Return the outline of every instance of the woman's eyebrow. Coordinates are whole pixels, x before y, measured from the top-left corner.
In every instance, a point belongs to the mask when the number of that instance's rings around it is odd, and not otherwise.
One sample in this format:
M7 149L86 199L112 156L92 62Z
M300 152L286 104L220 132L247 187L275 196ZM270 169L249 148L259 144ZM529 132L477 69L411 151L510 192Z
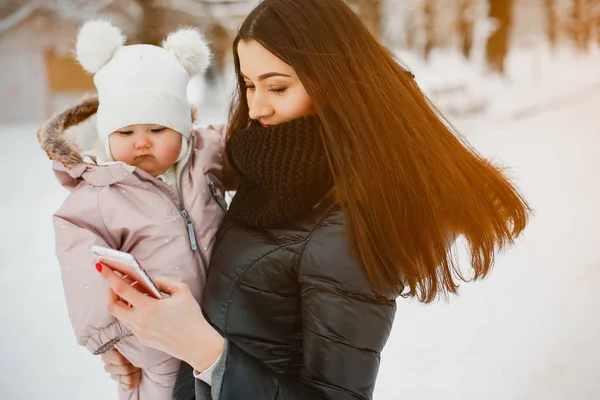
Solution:
M262 81L271 77L278 76L287 77L291 77L291 75L281 73L277 72L270 72L261 75L258 77L258 81ZM252 80L250 79L242 73L241 72L242 77L247 80Z

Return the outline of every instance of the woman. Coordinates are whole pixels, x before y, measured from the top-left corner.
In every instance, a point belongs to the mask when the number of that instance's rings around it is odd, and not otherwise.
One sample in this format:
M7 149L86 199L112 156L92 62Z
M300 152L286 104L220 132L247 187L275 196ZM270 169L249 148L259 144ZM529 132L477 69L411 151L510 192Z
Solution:
M371 399L382 352L393 323L396 297L402 293L428 303L439 295L457 292L457 279L463 279L449 252L453 236L462 234L470 245L475 279L484 277L491 269L495 252L514 239L525 228L529 207L503 174L460 141L449 125L418 88L411 75L377 42L343 0L265 0L247 17L234 42L234 56L239 92L232 106L226 153L240 182L226 220L217 238L203 304L204 316L184 285L158 278L160 289L172 295L170 299L158 301L145 297L104 267L101 272L114 291L108 309L131 328L142 342L184 360L195 369L197 396L206 396L204 381L211 384L213 398L230 399ZM113 353L106 358L108 372L134 374L136 369ZM191 398L189 383L192 371L182 371L178 397Z

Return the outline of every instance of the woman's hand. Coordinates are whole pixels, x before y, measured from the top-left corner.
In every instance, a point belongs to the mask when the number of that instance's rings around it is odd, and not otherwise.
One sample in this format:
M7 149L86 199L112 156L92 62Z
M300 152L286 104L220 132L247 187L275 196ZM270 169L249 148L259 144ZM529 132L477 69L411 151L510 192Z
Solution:
M142 375L141 369L134 366L118 351L113 349L101 355L101 358L105 365L104 369L109 373L112 379L118 381L126 390L132 390L139 387Z
M110 286L108 312L127 326L139 340L143 344L165 352L176 358L186 362L198 371L203 371L215 362L222 353L224 346L224 340L220 335L205 319L197 302L192 295L187 285L165 278L158 277L152 279L160 291L170 296L160 300L147 296L130 286L128 282L115 274L108 266L101 264L96 264L97 269Z

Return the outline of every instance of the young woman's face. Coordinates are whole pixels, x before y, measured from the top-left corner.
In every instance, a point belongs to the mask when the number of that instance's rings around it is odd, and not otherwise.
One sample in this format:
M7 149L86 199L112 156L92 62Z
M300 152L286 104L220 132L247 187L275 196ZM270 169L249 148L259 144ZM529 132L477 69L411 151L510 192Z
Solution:
M250 118L257 120L264 126L271 126L286 122L315 113L311 100L293 68L278 58L253 39L248 41L240 41L237 48L240 64L240 70L246 86L246 93Z
M159 125L147 124L137 124L125 127L112 133L109 137L109 141L111 154L114 160L123 162L137 167L147 172L154 177L160 175L175 164L181 150L182 135L171 129Z

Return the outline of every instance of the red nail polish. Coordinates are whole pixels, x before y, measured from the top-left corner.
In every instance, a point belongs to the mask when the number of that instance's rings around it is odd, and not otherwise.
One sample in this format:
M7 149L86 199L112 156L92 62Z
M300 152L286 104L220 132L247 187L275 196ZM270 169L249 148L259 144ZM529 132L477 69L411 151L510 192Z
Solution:
M102 264L100 263L96 263L96 265L95 266L98 272L102 272Z

